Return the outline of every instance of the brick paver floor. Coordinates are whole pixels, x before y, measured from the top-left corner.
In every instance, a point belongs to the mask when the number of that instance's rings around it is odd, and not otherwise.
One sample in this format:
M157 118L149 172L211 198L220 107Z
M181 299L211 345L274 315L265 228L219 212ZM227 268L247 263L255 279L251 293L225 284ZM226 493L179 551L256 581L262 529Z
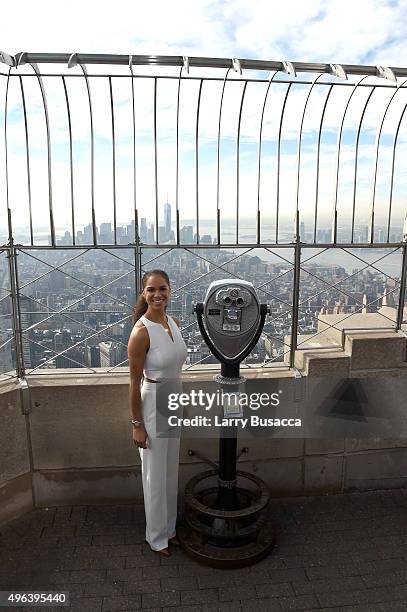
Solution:
M144 541L144 511L142 505L86 506L38 509L0 528L0 590L69 591L71 608L83 612L92 610L104 612L122 610L205 612L215 611L250 612L296 610L361 610L369 612L407 610L407 489L382 492L273 500L270 507L277 535L277 544L269 557L252 567L236 570L219 570L202 566L191 560L179 549L173 549L172 557L165 559L152 552ZM62 610L67 608L26 607L20 610Z

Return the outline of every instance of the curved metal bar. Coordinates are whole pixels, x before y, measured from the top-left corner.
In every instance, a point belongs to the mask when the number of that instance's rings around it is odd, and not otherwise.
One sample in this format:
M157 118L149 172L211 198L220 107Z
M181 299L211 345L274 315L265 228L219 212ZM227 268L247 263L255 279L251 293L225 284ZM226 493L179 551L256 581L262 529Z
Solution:
M390 227L393 198L394 178L395 156L397 143L399 132L403 118L407 109L407 103L404 108L400 117L398 125L396 130L394 143L393 148L392 160L391 175L391 180L389 200L388 226L387 237L387 242L389 242Z
M117 244L117 230L116 207L116 156L115 133L114 106L112 84L112 77L109 76L109 90L110 100L111 116L112 138L112 169L113 191L113 214L114 236L114 244Z
M237 143L236 168L236 244L239 244L239 209L240 169L240 144L241 122L242 112L245 95L247 87L248 81L246 81L243 88L240 105L239 116L238 120Z
M260 244L260 191L261 169L262 138L265 109L270 88L272 82L278 71L275 71L270 79L267 87L262 110L260 123L259 138L258 163L258 170L257 193L257 244Z
M303 130L303 125L306 111L311 94L314 87L316 83L325 74L320 74L313 78L312 84L309 87L302 114L299 133L297 152L298 165L297 166L296 196L296 219L299 219L299 183L300 179L301 157L301 149ZM296 234L299 233L298 223L296 223Z
M155 200L155 208L156 230L156 244L160 243L159 242L159 235L158 202L158 162L157 139L157 77L154 78L153 117L153 123L154 145L154 178Z
M223 103L225 87L227 79L229 73L232 68L232 66L227 69L223 82L220 104L219 115L218 128L217 151L217 214L217 242L220 246L220 215L219 200L220 192L219 194L220 176L220 139L221 123Z
M32 68L36 75L39 85L43 102L44 114L46 125L47 149L48 179L48 190L49 212L51 239L52 246L56 246L55 233L55 229L53 211L52 181L51 145L50 138L50 129L48 108L44 85L41 74L36 64L28 62ZM23 55L19 58L22 59Z
M74 189L73 166L73 147L72 130L72 126L70 109L69 98L65 78L64 76L61 76L64 90L67 112L68 123L69 143L70 169L70 189L71 199L71 215L72 235L73 245L77 244L76 243L75 225L74 204Z
M326 109L334 84L331 84L328 89L328 93L325 100L321 117L318 134L317 157L316 177L315 200L314 228L314 243L316 243L317 224L318 210L319 181L320 154L321 143L322 127Z
M180 244L179 227L179 119L180 97L181 77L184 65L180 69L178 79L177 105L176 120L176 195L175 199L176 207L176 244L179 245Z
M12 66L10 66L8 71L5 94L5 103L4 110L5 108L4 119L4 129L5 151L5 177L6 199L6 204L8 224L8 235L9 245L12 245L13 241L12 223L11 216L11 212L9 198L9 188L8 165L8 146L7 129L8 125L7 121L8 113L8 94L9 90L10 74Z
M332 64L327 63L293 62L245 59L239 58L239 63L242 68L258 70L283 70L288 73L307 72L317 72L332 73ZM368 65L340 64L345 74L363 74L373 76L384 76L388 78L396 76L407 76L407 69L403 67L381 67ZM133 65L168 66L181 66L185 60L185 56L179 55L133 55ZM127 65L129 55L121 54L111 54L81 53L77 55L78 63L89 64ZM227 68L230 64L230 58L217 58L188 56L188 67ZM29 62L46 63L67 63L70 56L70 53L31 53L27 55ZM18 53L13 57L0 51L0 61L9 65L22 55Z
M276 237L275 241L277 245L278 243L279 216L280 190L280 176L281 154L281 140L282 126L285 110L287 99L293 82L289 82L285 95L281 112L279 130L278 140L277 163L277 182L276 205Z
M351 235L351 243L355 242L354 241L354 223L355 219L356 199L357 180L358 160L359 145L361 129L365 113L370 100L372 96L375 91L375 87L372 85L372 89L369 94L363 108L359 123L356 142L355 153L354 176L353 193L352 212Z
M392 102L399 90L400 86L403 86L407 82L406 78L401 84L397 85L395 90L391 96L386 106L379 129L376 136L375 149L375 166L373 182L372 191L371 207L370 228L370 242L373 243L374 241L374 218L375 204L376 190L377 180L378 160L380 141L383 127L386 116Z
M132 106L132 116L133 138L133 185L134 207L135 228L136 236L138 235L138 227L135 226L138 220L138 214L136 202L137 202L136 185L136 130L135 107L134 77L132 62L132 56L130 56L129 61L129 67L131 75Z
M201 78L199 89L197 105L196 127L195 142L195 161L196 183L196 241L199 245L199 149L198 145L199 127L199 123L200 105L202 89L203 81Z
M133 62L132 55L129 55L129 66L131 77L132 109L133 148L133 199L134 221L134 239L135 243L134 256L135 286L136 295L139 295L142 282L141 275L141 256L140 243L139 220L139 216L137 206L137 187L136 164L136 128L135 105L134 77L133 68Z
M27 182L29 213L30 240L32 245L34 244L33 239L32 207L31 188L31 179L30 164L29 145L28 128L25 95L22 77L19 76L23 110L25 133L26 155Z
M91 205L92 225L93 237L94 245L97 245L97 231L95 213L95 206L94 183L95 183L94 176L94 138L93 117L92 100L91 96L90 85L87 73L86 67L80 63L78 64L81 69L83 73L87 89L90 118L91 140Z
M338 133L337 140L337 156L336 177L335 188L334 211L333 225L332 236L332 242L336 245L337 239L337 203L338 195L339 173L339 168L340 156L342 141L342 136L344 123L348 108L352 98L360 84L370 75L365 75L358 80L354 85L354 87L348 99L342 118L340 129Z

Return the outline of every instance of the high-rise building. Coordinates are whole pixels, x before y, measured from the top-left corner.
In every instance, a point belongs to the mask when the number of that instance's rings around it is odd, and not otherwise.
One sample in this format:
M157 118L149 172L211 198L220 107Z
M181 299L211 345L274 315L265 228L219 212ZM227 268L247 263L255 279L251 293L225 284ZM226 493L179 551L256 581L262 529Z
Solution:
M151 223L147 231L147 243L153 243L155 242L155 238L154 225L152 224Z
M127 225L127 234L128 242L133 242L135 239L135 223L133 219L130 224Z
M117 365L121 362L122 353L120 343L111 341L103 341L99 343L100 357L100 367L109 367Z
M12 346L12 342L7 342L10 336L10 330L4 331L0 330L0 362L1 372L7 372L13 370ZM10 322L10 329L11 327L11 320Z
M85 362L88 367L100 367L100 350L99 346L92 345L88 345L84 348L86 349L85 358Z
M53 270L48 273L48 290L54 294L59 291L64 291L66 288L66 277L62 271Z
M70 232L69 231L65 231L63 236L61 239L57 240L57 245L68 245L72 244L72 237Z
M183 226L180 231L180 241L182 242L191 244L193 241L194 236L193 231L193 226Z
M92 226L93 225L89 224L85 226L83 231L84 243L93 243L93 231Z
M146 218L141 218L140 223L140 241L146 243L147 241L147 234L148 232L147 227Z
M100 242L103 243L111 243L112 241L112 234L111 223L101 223L100 226Z
M56 368L67 368L82 367L76 363L75 364L76 358L72 351L68 351L61 355L57 354L69 348L73 344L71 336L69 332L64 329L62 329L56 333L54 337L54 350L57 355L55 355L55 362Z
M167 242L168 238L168 235L165 226L159 226L158 238L159 242L159 243L163 243Z
M166 241L170 240L171 228L171 206L168 202L164 204L164 223L166 238L165 242Z

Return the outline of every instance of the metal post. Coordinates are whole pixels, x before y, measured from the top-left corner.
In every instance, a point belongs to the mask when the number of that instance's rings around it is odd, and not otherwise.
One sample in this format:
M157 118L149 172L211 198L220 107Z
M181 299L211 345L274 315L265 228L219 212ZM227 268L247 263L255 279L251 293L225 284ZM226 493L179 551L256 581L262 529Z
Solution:
M13 335L15 340L16 364L16 374L20 379L25 377L25 368L24 364L22 340L21 321L18 297L16 259L17 255L12 236L9 240L9 245L7 249L7 255L11 288L12 318Z
M402 270L401 273L400 288L398 309L397 316L396 329L400 330L403 322L404 312L404 306L406 286L407 274L407 243L404 241L403 248Z
M301 248L299 230L299 214L297 210L296 221L296 231L294 253L294 268L293 291L293 301L292 314L291 335L290 358L290 368L294 368L295 353L297 346L298 320L299 306L299 295L300 275L301 253Z
M141 291L141 254L142 256L141 248L139 232L138 227L138 212L136 209L135 214L135 244L134 255L135 277L135 290L136 297L137 299Z

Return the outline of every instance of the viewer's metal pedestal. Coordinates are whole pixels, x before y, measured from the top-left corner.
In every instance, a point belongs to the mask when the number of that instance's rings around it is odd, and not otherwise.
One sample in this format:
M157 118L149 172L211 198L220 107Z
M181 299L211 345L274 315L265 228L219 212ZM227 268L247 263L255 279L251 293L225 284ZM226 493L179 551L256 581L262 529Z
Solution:
M237 435L237 427L222 427L219 443L219 468L200 473L187 483L185 491L185 512L178 533L182 548L189 556L202 563L214 567L230 569L243 567L257 562L269 554L274 544L275 538L270 519L267 514L267 507L270 497L270 493L265 483L256 476L236 469ZM222 375L219 379L223 389L222 378L228 381L227 392L233 392L239 386L232 383L233 378L239 384L239 366L232 369L226 364L222 364ZM202 483L218 475L217 486L199 488Z

